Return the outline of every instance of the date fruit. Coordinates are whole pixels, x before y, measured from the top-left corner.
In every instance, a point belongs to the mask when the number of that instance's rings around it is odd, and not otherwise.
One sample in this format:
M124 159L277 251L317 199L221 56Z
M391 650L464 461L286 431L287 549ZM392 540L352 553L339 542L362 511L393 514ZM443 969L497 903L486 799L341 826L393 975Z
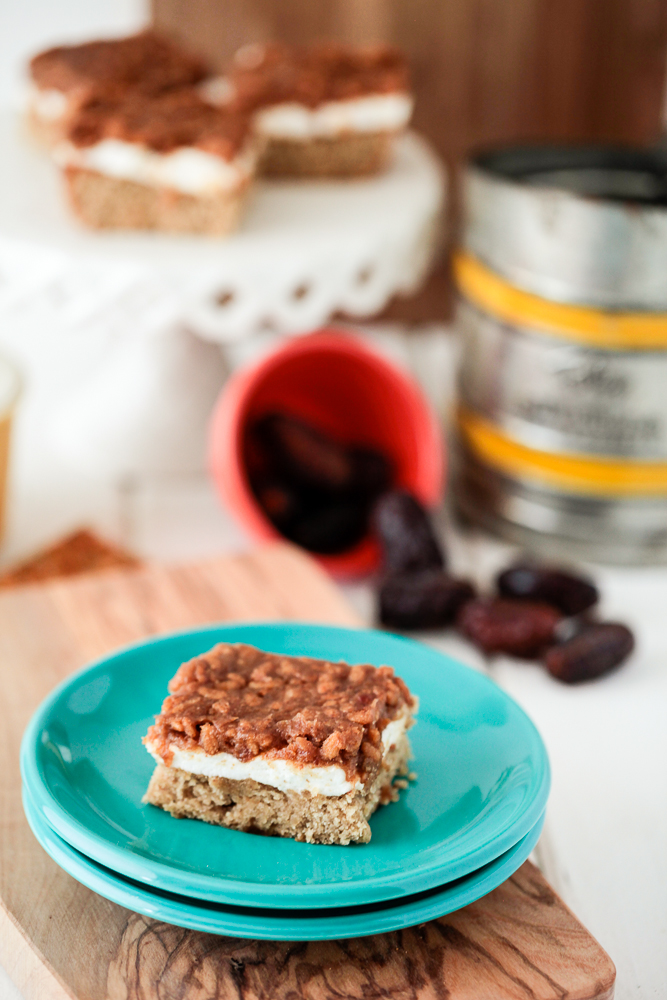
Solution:
M329 491L341 491L350 487L353 475L353 465L350 455L345 447L304 422L292 416L276 412L267 414L256 422L254 429L258 439L264 446L271 459L278 474L297 483Z
M555 568L527 565L516 565L499 574L497 581L498 592L504 597L542 601L553 604L566 615L576 615L593 606L599 600L599 591L588 579Z
M366 533L368 522L367 509L362 505L342 500L317 506L303 512L289 525L282 530L285 536L298 545L312 552L323 555L330 555L345 551L358 544Z
M299 516L302 506L300 499L288 486L281 482L272 478L257 477L252 484L254 493L263 509L273 524L280 530L288 527L293 520Z
M475 597L474 587L466 580L454 578L439 570L428 569L416 572L390 576L383 581L379 593L379 620L386 626L405 630L440 627L452 623L463 604Z
M443 569L445 562L442 550L436 538L425 510L418 500L405 490L395 490L382 496L376 504L373 513L373 523L383 548L385 570L391 575L427 569Z
M634 648L634 635L624 624L607 622L588 625L569 640L548 649L544 656L544 663L548 671L556 678L566 683L572 684L596 678L618 666L624 661Z
M315 553L331 555L354 548L368 532L370 511L378 495L392 486L393 464L390 458L368 446L360 444L343 445L315 427L289 414L275 411L264 415L250 425L245 435L244 456L248 480L259 503L275 527L287 538Z
M504 653L518 657L531 659L537 656L548 646L554 642L554 631L561 618L560 612L548 603L498 598L480 598L469 602L463 606L457 618L457 626L472 642L486 654Z
M385 455L371 448L358 446L352 446L349 451L352 467L352 474L351 489L367 497L374 499L391 488L393 475L393 464Z

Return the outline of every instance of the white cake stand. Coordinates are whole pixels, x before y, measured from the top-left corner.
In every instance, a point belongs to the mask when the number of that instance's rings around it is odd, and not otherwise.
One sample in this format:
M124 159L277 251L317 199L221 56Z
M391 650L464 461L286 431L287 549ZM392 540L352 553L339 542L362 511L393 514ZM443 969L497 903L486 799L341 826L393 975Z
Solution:
M315 329L337 312L360 317L374 314L395 294L416 289L428 269L437 241L446 188L443 168L423 140L411 133L398 142L393 166L379 178L344 182L257 182L239 232L225 239L142 233L90 232L73 220L65 204L60 176L46 154L33 146L14 113L0 113L0 345L19 362L28 378L29 390L24 406L41 428L40 444L69 459L114 475L151 469L200 467L203 461L204 421L223 377L222 360L213 344L232 345L267 330L290 335Z
M208 338L224 342L241 338L268 327L290 334L319 326L337 311L363 317L377 312L393 294L412 291L420 282L431 258L445 190L443 169L422 139L411 133L398 142L392 169L374 179L343 182L259 182L252 192L240 231L227 239L142 233L89 232L73 221L64 202L59 175L46 156L27 142L14 116L0 116L0 238L57 254L70 295L79 293L89 301L91 270L99 269L104 288L113 277L126 289L131 282L160 296L165 309Z

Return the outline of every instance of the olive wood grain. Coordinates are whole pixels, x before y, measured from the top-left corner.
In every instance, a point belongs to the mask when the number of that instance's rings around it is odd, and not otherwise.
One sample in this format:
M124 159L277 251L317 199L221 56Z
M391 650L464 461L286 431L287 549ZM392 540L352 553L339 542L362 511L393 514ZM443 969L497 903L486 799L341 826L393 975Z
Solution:
M61 871L35 843L20 808L19 739L33 709L56 683L87 660L123 643L163 631L216 620L296 619L355 625L360 623L335 587L310 559L287 545L275 544L249 554L196 565L106 571L0 593L0 703L4 711L0 739L0 960L28 1000L234 1000L328 1000L333 997L474 1000L606 1000L613 995L614 967L607 956L529 863L499 889L462 911L408 931L345 942L301 944L242 941L190 932L139 916L97 896Z

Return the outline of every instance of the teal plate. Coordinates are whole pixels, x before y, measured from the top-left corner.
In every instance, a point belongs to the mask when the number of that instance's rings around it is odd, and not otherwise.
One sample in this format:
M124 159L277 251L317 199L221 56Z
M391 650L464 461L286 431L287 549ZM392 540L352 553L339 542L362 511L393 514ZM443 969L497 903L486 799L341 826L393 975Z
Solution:
M282 622L273 624L207 627L153 639L119 651L67 679L41 704L24 735L21 754L22 777L46 823L72 846L101 865L152 888L226 904L286 908L352 906L412 895L468 875L505 853L534 828L545 808L549 786L549 764L539 733L517 704L488 678L419 643L384 633ZM371 843L346 847L314 845L234 831L193 820L179 819L141 801L154 765L140 741L167 693L167 685L180 663L210 648L218 641L245 642L276 653L392 665L421 701L418 721L411 733L418 779L395 803L380 809L371 819Z
M158 890L149 890L144 885L122 877L90 860L68 844L49 828L33 805L28 791L24 788L23 801L26 817L39 843L54 861L76 880L109 900L148 917L186 928L225 936L283 941L330 940L367 936L417 925L454 911L486 895L512 875L527 858L537 842L544 822L544 814L530 832L510 850L480 870L446 885L406 899L352 908L301 910L252 909L191 900Z

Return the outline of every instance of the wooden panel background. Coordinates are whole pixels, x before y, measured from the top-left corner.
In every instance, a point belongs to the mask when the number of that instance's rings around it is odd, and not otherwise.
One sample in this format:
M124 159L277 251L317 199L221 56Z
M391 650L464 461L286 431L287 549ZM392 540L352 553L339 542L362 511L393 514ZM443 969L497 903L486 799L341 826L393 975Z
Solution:
M650 142L660 134L667 55L667 0L152 0L154 21L222 68L238 44L277 37L300 42L316 37L331 37L358 42L392 41L402 46L410 58L417 99L415 125L431 139L454 172L471 149L502 142L528 140ZM438 299L432 293L425 314L432 311Z

